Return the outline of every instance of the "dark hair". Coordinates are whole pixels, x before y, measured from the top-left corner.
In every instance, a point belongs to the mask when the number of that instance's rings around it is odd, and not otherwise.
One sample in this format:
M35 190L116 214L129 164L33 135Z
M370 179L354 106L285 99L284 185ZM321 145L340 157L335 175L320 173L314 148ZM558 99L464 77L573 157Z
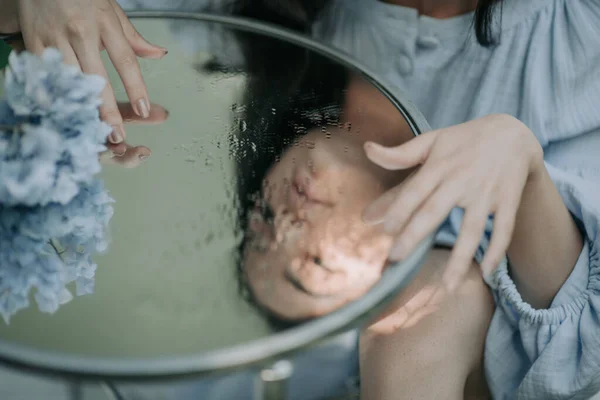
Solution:
M243 56L243 72L246 77L246 85L239 112L234 117L239 120L238 129L230 145L236 161L238 216L238 230L248 233L248 216L260 194L265 176L270 168L285 150L310 130L339 122L339 111L343 102L348 79L346 68L314 52L292 44L260 35L240 31L234 32ZM293 18L286 17L286 8L273 8L258 1L239 1L233 10L235 15L281 25L288 29L303 33L308 32L309 26ZM266 318L272 328L277 331L291 327L303 321L291 321L277 317L258 302L248 284L243 261L249 237L244 237L237 250L237 275L240 294ZM309 19L316 17L317 7L308 6L306 10L314 10L304 16ZM213 65L213 69L220 69Z
M348 79L347 72L344 67L310 51L273 39L245 32L237 32L236 37L243 54L244 72L247 76L246 89L238 117L240 126L230 145L237 162L237 197L239 205L238 229L247 233L249 212L262 186L264 177L269 169L283 152L310 129L339 121L339 113ZM233 8L235 15L275 24L300 33L309 33L313 23L329 2L328 0L238 0ZM247 241L243 239L238 249L237 274L240 293L246 300L265 316L273 329L282 331L302 321L290 321L277 317L258 302L248 284L243 265L243 257ZM494 6L502 0L479 0L473 23L478 42L485 47L495 43L492 26ZM205 66L221 72L225 66L213 64Z
M483 46L488 46L499 43L499 38L497 34L499 32L494 32L493 25L496 6L502 7L502 0L479 0L475 12L473 24L476 36L479 43ZM500 22L501 20L501 12L500 14Z

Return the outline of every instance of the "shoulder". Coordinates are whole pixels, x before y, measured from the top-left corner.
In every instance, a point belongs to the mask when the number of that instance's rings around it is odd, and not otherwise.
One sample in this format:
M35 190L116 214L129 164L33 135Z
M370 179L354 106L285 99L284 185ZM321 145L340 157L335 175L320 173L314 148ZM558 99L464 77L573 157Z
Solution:
M505 9L503 13L503 29L499 51L508 58L519 57L517 63L521 64L521 99L525 119L530 118L538 132L547 143L567 139L600 129L600 36L600 0L532 0L528 3L521 0L505 0ZM534 11L519 19L517 15L525 5L517 6L526 3L531 7L538 6Z

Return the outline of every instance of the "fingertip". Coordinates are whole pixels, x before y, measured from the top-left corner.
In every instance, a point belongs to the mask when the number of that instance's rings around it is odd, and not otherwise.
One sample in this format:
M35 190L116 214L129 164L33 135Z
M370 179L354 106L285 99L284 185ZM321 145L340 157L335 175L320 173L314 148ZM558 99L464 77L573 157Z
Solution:
M385 148L381 145L377 143L371 141L367 141L364 143L364 147L365 151L380 150Z
M405 256L406 250L405 246L403 242L397 242L392 248L391 250L388 258L392 261L398 261L402 260Z
M150 149L147 147L141 146L143 147L140 147L138 152L138 156L140 160L143 160L151 156L152 153Z
M443 286L448 294L453 294L456 292L458 285L458 279L453 275L448 275L448 274L444 276L443 281Z
M113 144L119 144L123 142L125 138L125 133L124 128L120 125L114 125L112 126L113 130L111 133L108 138L109 142Z
M484 260L481 264L480 266L484 280L487 281L490 279L494 272L496 268L497 263L494 261L488 261Z
M132 47L137 56L148 59L160 59L168 54L168 49L157 45L152 44L148 42L141 38L141 42L139 42L137 46L132 44Z
M157 47L149 51L139 51L136 55L145 59L161 59L167 55L168 54L168 50L158 47Z
M146 98L142 97L143 98L139 98L136 102L132 104L134 111L138 116L144 119L147 119L150 115L151 110L149 101Z
M114 155L119 157L125 155L126 151L127 151L127 147L124 142L122 142L118 144L110 144L107 146L108 148Z
M449 294L455 293L460 285L463 276L460 269L456 268L456 263L451 262L447 265L442 278L442 286L446 289Z
M387 214L389 207L385 205L386 198L381 198L376 200L366 208L363 212L361 216L362 221L367 225L372 226L377 225L383 223Z
M385 152L386 148L376 143L372 142L366 142L364 145L364 149L366 157L372 162L382 167L387 169L389 163L385 162L389 158L388 153Z
M382 213L375 209L371 209L369 206L363 213L361 217L363 223L369 226L372 226L380 224L383 220Z

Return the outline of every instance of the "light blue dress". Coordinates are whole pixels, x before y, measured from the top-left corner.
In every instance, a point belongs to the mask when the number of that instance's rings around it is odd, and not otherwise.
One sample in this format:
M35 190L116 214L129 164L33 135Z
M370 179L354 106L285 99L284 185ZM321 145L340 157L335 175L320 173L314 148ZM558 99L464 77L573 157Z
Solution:
M314 28L314 36L350 54L381 76L395 89L414 102L434 129L453 125L493 113L508 113L523 121L534 133L545 150L546 165L565 203L585 234L585 246L569 278L547 310L536 310L522 300L508 272L506 260L488 283L494 292L497 306L487 337L485 352L485 368L489 385L495 399L588 399L600 390L600 37L600 0L503 0L501 45L491 48L478 46L471 28L472 14L441 20L421 16L414 10L373 0L334 0ZM455 241L462 217L460 210L454 210L437 238L440 243L451 244ZM207 0L180 0L189 9L202 9ZM481 259L488 244L484 238L476 258ZM147 5L163 3L159 0L136 0ZM487 232L488 239L492 224L490 220Z
M469 32L472 15L440 20L419 16L415 10L386 4L373 0L340 0L332 7L317 26L315 33L323 39L347 51L382 75L415 103L434 129L453 125L493 113L510 113L529 126L545 149L546 165L567 206L585 232L585 245L571 275L547 310L535 310L521 299L504 262L489 283L498 304L486 339L485 368L489 385L495 399L587 399L600 390L600 139L600 0L504 0L503 5L501 45L495 48L481 48ZM455 210L438 236L440 243L451 244L455 241L463 213ZM488 243L483 240L477 258L481 259Z

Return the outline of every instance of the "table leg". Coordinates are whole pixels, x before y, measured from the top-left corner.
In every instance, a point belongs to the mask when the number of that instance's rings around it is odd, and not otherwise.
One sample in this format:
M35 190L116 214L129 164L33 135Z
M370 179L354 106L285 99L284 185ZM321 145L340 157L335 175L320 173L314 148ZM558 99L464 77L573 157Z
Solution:
M82 400L84 399L83 390L83 386L82 382L78 381L73 381L69 384L69 388L70 396L69 395L70 400Z
M293 366L291 362L284 360L276 362L271 366L260 371L255 400L285 400L286 396L288 382L293 373Z
M125 396L122 393L116 386L115 384L111 382L105 381L106 382L102 382L102 386L104 387L105 391L109 396L111 400L127 400Z

